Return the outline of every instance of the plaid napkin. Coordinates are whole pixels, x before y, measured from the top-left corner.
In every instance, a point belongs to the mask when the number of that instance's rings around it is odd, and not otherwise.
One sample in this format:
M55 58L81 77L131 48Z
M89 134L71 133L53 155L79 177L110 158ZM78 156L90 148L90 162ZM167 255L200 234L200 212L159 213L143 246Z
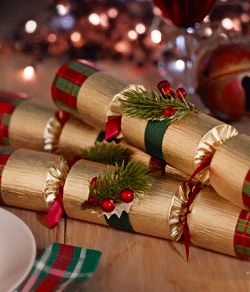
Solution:
M15 291L22 292L36 291L37 292L62 291L73 282L87 281L92 276L96 269L101 255L101 252L95 250L91 250L57 243L54 243L44 250L37 258L28 277L20 287Z

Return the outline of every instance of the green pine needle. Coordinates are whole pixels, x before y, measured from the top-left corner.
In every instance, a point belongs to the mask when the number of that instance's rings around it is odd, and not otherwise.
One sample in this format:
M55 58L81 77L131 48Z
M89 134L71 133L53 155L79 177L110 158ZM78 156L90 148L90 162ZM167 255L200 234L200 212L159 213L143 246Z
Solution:
M130 158L130 153L129 149L126 148L116 144L115 143L97 142L95 146L85 148L82 150L83 158L88 160L95 161L101 163L113 165L118 164L116 165L121 165L122 163L126 164L129 162Z
M96 196L99 202L106 198L112 199L116 202L122 202L119 196L121 191L127 188L134 191L135 195L139 197L145 193L145 192L150 190L151 184L151 178L149 175L149 171L145 164L141 162L130 160L126 166L123 162L121 166L116 165L113 167L108 165L104 174L97 177L96 185L94 188L90 183L89 190L89 195L93 195Z
M123 92L123 96L120 100L122 108L123 113L129 116L147 120L169 120L171 124L176 120L182 119L187 113L193 111L198 113L198 109L192 104L188 102L183 98L180 99L175 97L175 95L171 95L161 96L160 92L154 91L148 91L142 88L138 88L140 89L134 90L134 89ZM171 118L167 117L163 114L163 110L169 107L175 108L176 112Z

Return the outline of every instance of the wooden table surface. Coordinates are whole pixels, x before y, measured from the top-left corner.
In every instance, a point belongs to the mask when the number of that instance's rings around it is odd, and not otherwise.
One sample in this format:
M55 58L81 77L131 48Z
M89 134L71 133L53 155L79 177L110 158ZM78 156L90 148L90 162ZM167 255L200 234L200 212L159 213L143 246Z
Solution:
M76 287L72 287L67 291L93 291L108 292L112 291L127 292L136 292L143 291L148 292L171 291L207 291L211 292L220 291L237 291L245 292L250 291L250 263L231 257L194 247L191 247L190 254L190 259L188 264L185 259L185 253L183 244L142 235L137 235L113 229L75 220L67 219L62 220L59 226L52 230L50 230L41 223L43 214L12 208L6 208L24 221L31 229L35 237L38 249L44 248L51 243L58 242L81 246L87 248L102 250L102 257L98 268L92 279L87 282Z
M186 291L239 291L244 292L250 291L250 263L227 256L194 247L191 247L190 261L187 263L185 259L185 252L183 244L141 235L131 234L105 227L69 219L63 219L57 228L50 230L41 223L44 215L30 211L7 207L6 209L17 215L30 227L34 235L38 249L42 249L54 242L60 242L99 250L103 253L100 264L92 279L83 284L69 288L67 291L96 291L104 292L108 291L131 292ZM25 83L20 80L18 70L28 63L28 58L13 57L9 60L0 58L0 89L24 91L38 98L43 102L49 102L49 86L56 67L54 61L47 60L38 73L38 79L32 83ZM236 123L246 133L250 134L249 119ZM43 69L50 68L50 70Z

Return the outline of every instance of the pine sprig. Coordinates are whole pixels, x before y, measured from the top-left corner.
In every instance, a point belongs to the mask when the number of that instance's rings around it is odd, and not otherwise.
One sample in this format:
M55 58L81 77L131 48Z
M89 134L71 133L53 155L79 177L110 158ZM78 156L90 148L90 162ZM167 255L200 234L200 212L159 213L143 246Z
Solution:
M120 98L123 113L129 116L147 120L169 120L171 123L177 120L181 119L188 113L192 111L197 112L199 110L192 104L185 100L185 98L176 98L175 93L163 95L157 91L148 91L142 88L140 88L136 90L133 89L123 92L123 97ZM171 117L167 117L164 114L164 109L172 107L175 111L175 114Z
M84 159L85 159L102 163L106 164L115 165L115 164L120 165L123 163L126 165L129 162L130 158L130 153L129 149L126 148L116 144L115 143L97 142L95 146L89 147L83 149L82 152Z
M120 197L120 193L125 189L129 189L133 191L136 197L142 196L145 192L150 190L151 184L151 179L148 168L141 162L130 160L126 166L123 162L121 166L116 165L112 166L108 165L104 174L97 177L96 181L94 185L90 183L89 188L89 197L95 197L98 203L94 206L90 204L86 200L82 205L82 209L89 208L98 208L101 202L105 199L112 199L116 203L123 202Z

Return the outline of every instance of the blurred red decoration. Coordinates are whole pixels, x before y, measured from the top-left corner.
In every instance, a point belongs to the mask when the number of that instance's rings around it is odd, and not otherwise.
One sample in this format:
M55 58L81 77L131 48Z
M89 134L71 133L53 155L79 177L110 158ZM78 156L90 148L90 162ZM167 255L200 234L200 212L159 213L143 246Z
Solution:
M230 121L237 119L243 116L247 113L250 113L250 46L239 44L228 44L230 45L225 45L208 52L202 57L197 70L197 90L206 106L219 118L223 120Z
M201 22L204 18L210 11L216 0L202 0L204 1L198 0L152 0L155 4L162 12L164 17L171 20L176 26L181 27L187 27L194 26L196 22Z

